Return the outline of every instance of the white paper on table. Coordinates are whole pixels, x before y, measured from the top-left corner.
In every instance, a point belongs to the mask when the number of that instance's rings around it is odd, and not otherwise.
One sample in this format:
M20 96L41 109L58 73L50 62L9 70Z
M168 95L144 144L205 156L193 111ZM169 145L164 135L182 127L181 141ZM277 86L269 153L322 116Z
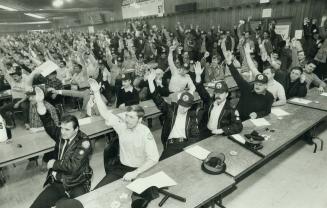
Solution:
M261 5L263 3L269 3L270 0L260 0Z
M246 140L239 134L235 134L230 136L234 137L233 138L241 143L245 144Z
M92 121L91 117L86 117L88 118L83 118L78 120L80 126L81 125L90 124Z
M207 157L210 153L211 152L203 148L198 145L194 145L194 146L184 149L184 151L193 156L201 160L203 160L207 158Z
M45 62L36 68L36 70L41 70L41 75L44 77L48 76L50 74L56 70L59 69L59 66L53 62L49 60Z
M301 98L294 98L290 100L290 101L302 104L308 104L312 102L313 101Z
M162 171L152 175L145 178L141 178L137 179L133 182L127 185L126 187L132 191L137 193L140 194L149 187L154 186L159 188L172 186L177 185L177 183L165 173Z
M277 116L278 117L280 117L289 115L291 114L287 112L280 108L276 107L277 108L272 108L271 111L271 113Z
M263 126L272 125L264 118L260 118L258 119L250 119L253 124L258 127Z
M325 92L323 93L319 94L322 96L327 96L327 93Z

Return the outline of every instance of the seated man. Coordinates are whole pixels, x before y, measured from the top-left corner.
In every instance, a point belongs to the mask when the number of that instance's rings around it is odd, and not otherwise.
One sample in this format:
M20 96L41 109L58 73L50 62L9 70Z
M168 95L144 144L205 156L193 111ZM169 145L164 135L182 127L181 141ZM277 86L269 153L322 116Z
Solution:
M205 125L204 129L205 129L204 135L209 136L211 131L211 134L217 134L230 135L240 133L243 127L240 119L238 111L231 106L230 102L227 98L229 94L229 90L227 85L225 81L221 80L215 84L214 95L212 99L209 94L201 82L201 75L203 71L201 68L201 65L198 61L195 66L196 80L196 88L203 102L204 106L203 118L198 122L202 125Z
M195 142L199 136L199 132L196 113L195 109L191 109L192 104L193 106L194 97L191 93L187 92L183 92L177 102L178 103L173 102L169 104L163 99L155 87L154 82L156 75L155 71L152 71L148 77L148 81L149 87L153 100L156 105L165 116L161 136L161 140L164 147L164 150L161 156L160 160L162 160L180 152L183 151L183 148Z
M79 124L76 117L70 115L62 117L60 127L56 126L44 104L44 94L40 88L35 88L36 94L35 99L37 103L37 111L40 116L46 132L56 143L55 150L58 154L48 162L47 167L49 170L47 179L45 183L46 187L36 199L31 206L31 208L49 208L54 207L59 200L65 198L75 198L89 191L93 172L89 164L90 157L92 153L92 148L89 139L84 133L79 130Z
M72 90L56 90L52 88L52 90L50 87L50 92L54 94L58 94L64 96L76 97L84 99L83 100L83 102L81 116L82 118L87 116L87 112L86 114L87 108L87 104L90 98L90 92L87 80L88 79L85 68L84 70L82 66L83 65L77 64L79 63L74 63L74 66L73 75L71 79L71 86Z
M307 84L305 80L305 75L303 75L303 69L300 67L295 67L291 68L289 73L278 73L278 75L275 79L280 82L284 87L286 95L286 99L289 99L295 97L305 97L307 93Z
M122 83L122 87L119 86L121 85L117 85L117 96L116 107L122 108L122 107L134 105L139 103L140 99L139 98L139 92L133 87L132 82L132 75L129 73L125 74L122 74L122 78L121 79ZM118 84L118 82L115 83Z
M263 74L267 76L268 80L267 86L267 90L273 95L274 99L272 106L278 106L285 105L286 103L286 99L285 90L283 86L278 82L274 79L275 75L275 69L271 66L270 66L263 69ZM256 75L260 74L260 73L257 68L250 56L250 50L249 45L246 45L244 50L248 65L253 74Z
M32 85L35 75L39 73L41 71L39 70L34 70L31 74L27 75L28 76L22 74L22 70L20 66L15 66L13 71L8 71L4 68L3 67L5 79L7 80L11 88L12 100L12 102L8 104L4 105L0 108L0 114L2 115L6 122L8 128L13 128L14 126L14 121L12 120L9 112L12 112L13 109L16 109L21 108L23 113L23 117L26 129L30 129L29 122L29 114L28 116L29 108L29 102L27 98L25 93L32 89Z
M314 61L310 61L305 65L304 70L304 74L307 85L307 89L309 89L311 87L311 83L314 87L317 87L319 92L324 92L324 88L326 87L326 83L324 81L320 80L318 76L312 72L316 69L317 65Z
M250 84L242 77L234 66L233 61L233 57L231 53L227 53L226 58L226 62L230 70L232 76L236 82L240 90L240 97L239 102L237 106L238 112L239 110L241 120L243 121L251 118L252 119L260 118L270 114L272 105L274 101L273 95L267 90L267 86L268 80L267 76L263 74L257 74L254 81L254 85Z
M186 64L178 68L175 65L173 59L173 52L176 48L175 46L171 46L170 49L168 59L169 66L171 73L171 78L169 84L169 91L172 92L179 92L185 90L186 86L192 92L196 91L195 90L195 87L193 82L190 76L187 74L189 70L189 66L190 65Z
M124 180L130 181L136 178L140 174L152 167L159 161L159 153L153 136L149 128L141 123L143 117L145 113L143 108L139 106L131 106L127 108L127 112L125 114L125 118L121 118L115 115L110 111L107 108L101 97L99 90L100 90L100 86L94 79L89 79L90 87L94 94L96 103L100 113L108 125L112 126L119 136L119 159L118 163L113 165L112 171L102 179L100 183L95 188L95 189L119 179L123 177Z

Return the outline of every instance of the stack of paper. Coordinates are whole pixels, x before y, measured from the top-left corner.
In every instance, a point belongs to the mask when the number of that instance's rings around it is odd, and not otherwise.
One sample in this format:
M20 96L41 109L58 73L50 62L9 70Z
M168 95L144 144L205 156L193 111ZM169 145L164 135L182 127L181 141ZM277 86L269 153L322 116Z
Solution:
M312 102L313 101L301 98L294 98L290 100L290 101L298 103L307 105L308 104Z
M86 117L88 118L83 118L78 120L80 127L81 125L90 124L92 121L91 117Z
M184 149L184 151L201 160L203 160L207 158L207 157L210 153L211 152L197 145L195 145L186 149Z
M136 180L128 185L126 187L132 191L137 193L140 194L149 187L154 186L158 188L167 187L177 185L177 183L165 173L162 171L159 172L153 175L149 176L145 178L140 178Z
M45 62L36 68L36 70L40 70L41 71L41 75L44 77L48 76L50 74L56 70L59 69L59 66L53 62L49 60Z
M277 116L278 117L280 117L290 115L289 113L280 108L272 108L271 111L271 113Z
M264 118L260 118L258 119L250 119L253 124L258 127L263 126L272 125Z

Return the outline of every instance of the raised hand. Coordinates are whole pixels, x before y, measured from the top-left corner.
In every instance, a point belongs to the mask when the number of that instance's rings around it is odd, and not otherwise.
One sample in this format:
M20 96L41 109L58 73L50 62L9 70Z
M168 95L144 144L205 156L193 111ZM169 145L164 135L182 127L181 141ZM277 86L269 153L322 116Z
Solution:
M147 77L147 80L151 82L155 80L156 76L156 74L155 70L154 70L150 71L150 72Z
M204 55L204 58L208 58L210 54L207 50Z
M43 90L38 87L35 87L35 94L36 92L35 98L36 102L39 102L37 103L42 102L43 102L44 98L44 94Z
M202 74L204 69L201 67L201 63L197 61L194 66L195 74L197 75L201 75Z
M233 62L233 56L231 52L229 51L228 50L225 54L225 60L228 66L229 65Z

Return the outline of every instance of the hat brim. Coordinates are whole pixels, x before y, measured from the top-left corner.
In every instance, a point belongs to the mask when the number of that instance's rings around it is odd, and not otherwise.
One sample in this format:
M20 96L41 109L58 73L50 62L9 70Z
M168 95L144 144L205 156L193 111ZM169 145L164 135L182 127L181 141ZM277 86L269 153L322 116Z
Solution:
M193 101L191 102L185 102L181 99L180 98L177 102L177 104L182 106L185 107L191 107L193 105Z

